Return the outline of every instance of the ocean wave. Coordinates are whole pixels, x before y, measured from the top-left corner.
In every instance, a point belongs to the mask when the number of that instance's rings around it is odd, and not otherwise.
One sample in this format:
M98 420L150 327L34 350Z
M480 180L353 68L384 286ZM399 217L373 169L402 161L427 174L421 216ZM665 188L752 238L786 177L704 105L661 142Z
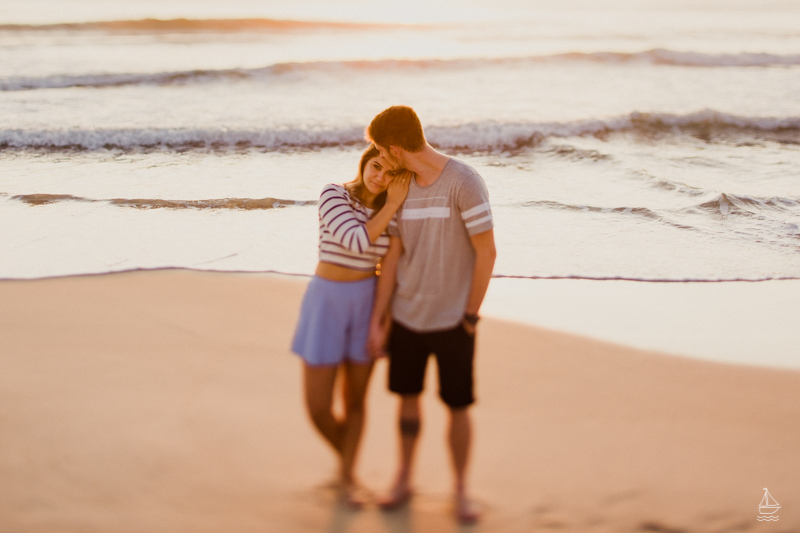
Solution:
M511 151L539 146L549 138L562 138L592 135L602 137L615 133L630 133L652 137L667 134L683 134L706 140L735 135L774 138L783 142L800 142L800 117L745 117L707 110L686 114L644 113L636 112L617 117L566 122L517 122L509 123L489 121L446 126L429 125L426 129L426 135L433 146L458 152ZM338 128L291 127L263 130L216 128L114 128L34 130L14 129L0 130L0 149L17 148L74 149L152 149L163 148L175 150L232 149L256 148L269 150L285 148L311 149L363 144L363 125Z
M684 230L696 230L695 227L670 220L664 216L648 208L627 206L623 207L604 207L585 205L578 205L564 204L559 202L546 200L537 200L535 201L528 201L515 204L515 206L524 207L537 207L568 211L606 214L627 215L644 218L648 220Z
M39 130L22 130L18 129L0 130L0 148L31 148L92 150L105 149L152 149L163 148L182 151L197 149L242 149L249 148L278 149L286 147L301 148L314 148L344 146L363 143L363 128L355 127L335 129L318 129L301 127L270 130L236 130L224 128L203 129L199 128L110 128Z
M644 173L650 181L652 186L666 191L673 192L692 197L702 196L708 193L708 191L704 189L687 185L683 183L678 182L662 178L657 178L645 173Z
M534 200L517 203L513 205L521 207L540 207L571 211L620 214L640 216L652 220L657 220L662 217L650 209L646 208L620 207L604 207L585 205L579 205L565 204L560 202L547 200Z
M713 219L731 220L746 218L752 218L758 226L755 230L751 222L739 227L737 232L739 240L747 240L759 245L768 244L799 251L800 228L797 223L793 222L800 213L800 199L781 197L760 198L713 191L704 191L703 197L697 205L682 208L654 209L642 207L603 207L587 205L576 205L547 200L536 200L511 204L512 207L554 209L554 210L591 213L622 217L626 216L639 217L651 223L655 223L686 231L705 233L709 231L708 220ZM692 215L698 215L703 218L693 218Z
M699 204L679 209L665 210L672 213L680 215L691 214L711 215L723 217L736 216L762 216L769 212L777 212L795 214L800 214L800 199L781 197L759 198L751 196L711 191L702 191L704 198ZM548 200L532 200L511 204L515 207L527 207L551 209L567 211L635 216L686 230L696 230L693 226L673 221L657 211L648 208L627 206L619 207L604 207L588 205L566 204L560 202ZM786 223L782 229L792 235L800 235L800 228L795 224Z
M342 22L330 21L290 20L259 18L233 19L155 19L147 19L62 23L36 25L28 24L0 24L0 31L13 32L93 32L153 34L209 32L218 33L261 32L296 30L343 30L376 29L392 27L409 27L404 24Z
M16 91L40 89L90 88L104 88L137 85L167 85L187 83L201 83L205 81L216 81L226 79L243 79L255 77L257 70L273 70L269 69L262 69L198 70L146 74L137 73L70 75L61 75L38 78L20 77L7 77L0 80L0 91Z
M594 61L604 63L623 63L638 62L659 65L698 67L753 67L776 66L791 66L800 65L800 54L793 54L781 55L777 54L744 52L732 54L711 54L687 51L676 51L664 49L653 49L644 52L632 53L599 52L595 53L573 53L551 56L556 58Z
M294 72L343 73L358 71L465 70L503 66L522 67L533 64L551 62L589 62L615 64L638 63L658 65L698 67L744 67L795 66L800 65L800 54L784 55L761 53L711 54L654 49L635 53L608 52L570 53L524 57L447 59L332 61L279 63L259 68L215 69L203 69L167 72L63 75L40 77L7 77L0 80L0 90L5 91L82 87L102 88L129 85L162 85L211 82L220 80L265 79Z
M282 208L292 206L315 205L317 201L284 200L286 199L266 198L255 199L247 198L232 198L201 200L132 199L121 198L111 199L94 199L64 194L28 194L11 196L11 198L28 204L37 206L61 202L79 202L106 203L119 206L143 209L157 209L161 208L174 209L197 209L201 210L216 209L255 210Z
M800 206L800 199L784 197L756 198L752 196L713 192L708 194L711 198L696 206L688 208L687 211L700 212L726 217L731 216L760 216L767 211L796 212Z
M566 144L559 144L548 147L544 152L566 160L577 161L588 160L597 162L600 161L607 161L613 159L611 155L602 153L596 150L582 149Z

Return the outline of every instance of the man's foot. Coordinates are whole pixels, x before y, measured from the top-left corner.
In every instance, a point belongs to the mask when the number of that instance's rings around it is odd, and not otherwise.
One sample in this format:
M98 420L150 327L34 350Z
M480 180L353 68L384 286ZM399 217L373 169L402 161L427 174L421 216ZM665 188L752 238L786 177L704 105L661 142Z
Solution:
M481 519L481 514L476 503L464 495L458 495L456 498L455 507L456 517L460 525L469 525L477 523Z
M389 511L394 510L406 505L410 502L413 492L407 483L397 483L389 494L385 497L379 500L378 504L381 509L385 511Z

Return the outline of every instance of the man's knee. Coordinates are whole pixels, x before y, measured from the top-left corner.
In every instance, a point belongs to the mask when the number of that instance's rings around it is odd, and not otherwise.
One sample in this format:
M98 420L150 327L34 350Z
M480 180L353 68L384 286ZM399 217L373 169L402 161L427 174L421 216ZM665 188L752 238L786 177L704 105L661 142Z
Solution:
M465 410L475 402L471 381L467 383L461 383L451 384L441 387L439 394L440 398L447 406L451 412L459 410Z
M401 396L399 427L402 437L416 437L420 431L420 394L406 394Z
M465 406L459 406L455 407L451 406L448 406L451 421L465 420L470 418L470 414L469 405Z

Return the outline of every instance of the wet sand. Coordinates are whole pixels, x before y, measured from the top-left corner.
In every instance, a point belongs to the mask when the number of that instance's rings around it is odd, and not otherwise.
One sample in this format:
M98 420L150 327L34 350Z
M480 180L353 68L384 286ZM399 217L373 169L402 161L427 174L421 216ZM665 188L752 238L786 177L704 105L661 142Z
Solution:
M478 527L458 528L450 517L450 465L444 447L445 413L429 380L425 396L425 417L416 472L417 496L408 509L385 515L372 506L358 513L341 508L327 484L335 471L335 459L312 429L301 404L300 363L287 349L307 279L260 275L224 274L172 270L28 281L0 281L0 528L2 532L140 532L151 531L236 532L569 531L796 531L800 529L800 372L714 363L654 353L535 327L485 319L478 334L476 438L470 477L475 495L486 509L485 519ZM389 486L396 455L395 400L385 390L385 363L377 364L370 392L368 422L359 470L363 483L377 491ZM782 506L777 523L756 521L764 486Z

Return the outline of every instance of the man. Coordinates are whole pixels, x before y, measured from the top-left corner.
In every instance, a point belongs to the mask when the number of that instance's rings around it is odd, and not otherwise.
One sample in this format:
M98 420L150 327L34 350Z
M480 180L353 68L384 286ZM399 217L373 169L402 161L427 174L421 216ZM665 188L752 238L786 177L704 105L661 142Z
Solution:
M432 352L437 358L440 397L448 405L450 416L449 445L455 476L455 511L461 523L473 523L480 517L468 496L465 477L472 435L469 407L473 402L473 360L478 313L490 280L495 258L492 216L485 183L476 171L462 162L438 152L428 144L416 113L410 107L394 106L377 115L367 129L366 136L394 168L404 168L415 172L406 201L389 226L390 245L382 265L370 327L369 348L373 358L382 355L388 337L390 390L400 395L399 423L401 442L400 464L396 480L388 496L381 504L384 509L392 509L407 502L411 496L411 469L420 429L420 400L427 361Z

